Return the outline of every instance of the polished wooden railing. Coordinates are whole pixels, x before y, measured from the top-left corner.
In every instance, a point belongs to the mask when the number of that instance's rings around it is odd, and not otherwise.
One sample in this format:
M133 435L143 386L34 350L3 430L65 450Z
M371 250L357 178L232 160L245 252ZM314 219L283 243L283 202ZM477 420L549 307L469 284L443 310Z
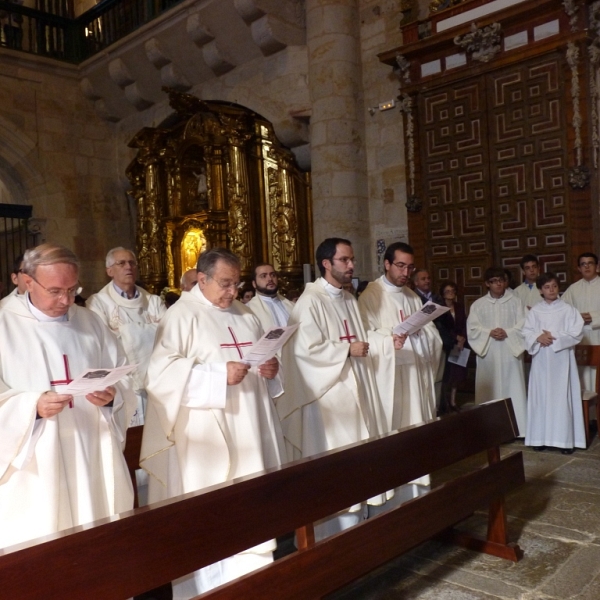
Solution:
M59 11L47 12L0 0L0 47L11 49L74 63L80 63L148 23L183 0L105 0L75 19L54 14Z

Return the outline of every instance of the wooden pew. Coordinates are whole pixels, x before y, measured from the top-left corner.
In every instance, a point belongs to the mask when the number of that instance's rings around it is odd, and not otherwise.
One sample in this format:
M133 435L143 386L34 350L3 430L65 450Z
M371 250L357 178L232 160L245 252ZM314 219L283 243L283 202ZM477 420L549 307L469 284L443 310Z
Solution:
M503 399L433 422L295 462L281 468L250 476L70 530L18 547L0 550L0 576L3 597L20 600L86 599L121 600L141 593L266 540L299 528L304 540L303 549L253 573L205 594L203 598L239 598L250 599L279 598L304 600L320 597L363 575L392 558L438 534L473 548L516 561L523 555L517 545L508 543L503 495L525 482L521 452L515 452L501 460L499 445L512 440L518 433L511 402ZM312 540L312 522L380 493L487 450L489 464L443 484L427 494L316 544ZM450 528L486 505L490 508L487 540L453 532Z

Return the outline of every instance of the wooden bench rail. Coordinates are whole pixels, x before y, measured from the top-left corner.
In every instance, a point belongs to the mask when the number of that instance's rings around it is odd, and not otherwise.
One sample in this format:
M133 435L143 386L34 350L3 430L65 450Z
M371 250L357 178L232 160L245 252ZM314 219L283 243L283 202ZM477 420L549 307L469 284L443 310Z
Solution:
M0 550L0 580L6 598L39 600L41 581L45 600L62 599L68 591L69 600L98 598L122 600L156 587L199 568L332 514L353 504L513 439L517 433L511 401L505 400L491 403L424 425L292 463L287 467L243 478L161 503L146 507L30 543L21 548ZM456 504L466 503L471 490L461 492L456 488ZM449 521L461 520L452 507ZM492 495L501 496L502 490L494 487ZM345 575L350 582L354 573Z

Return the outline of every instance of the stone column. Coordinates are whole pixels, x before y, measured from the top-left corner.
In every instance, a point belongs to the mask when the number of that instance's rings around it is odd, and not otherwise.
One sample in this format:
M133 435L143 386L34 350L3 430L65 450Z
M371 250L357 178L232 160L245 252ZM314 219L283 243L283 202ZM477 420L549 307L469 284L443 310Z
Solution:
M367 257L369 238L369 226L362 89L358 0L306 0L307 40L309 67L309 85L312 108L310 130L313 207L314 217L314 241L317 246L324 238L335 236L350 238L359 264L358 273L368 272Z

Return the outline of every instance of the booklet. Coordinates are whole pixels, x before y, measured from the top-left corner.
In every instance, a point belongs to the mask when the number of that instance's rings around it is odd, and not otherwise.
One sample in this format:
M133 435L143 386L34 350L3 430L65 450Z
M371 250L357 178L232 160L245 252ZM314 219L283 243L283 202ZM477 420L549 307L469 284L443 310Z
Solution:
M400 323L393 329L393 333L397 335L402 335L406 334L411 335L415 333L430 322L441 315L449 311L451 308L439 305L429 301L420 308L420 310L410 315L407 319Z
M112 386L135 369L139 365L135 364L114 368L88 369L70 382L67 386L59 392L63 394L71 394L74 396L84 396L94 392L103 390L109 386Z
M468 360L471 350L463 347L462 350L455 346L448 356L448 362L456 364L463 367L467 367Z
M274 357L287 341L295 332L300 325L296 324L291 326L283 327L273 327L266 332L252 347L250 352L243 358L243 362L252 366L259 366L263 364L271 358Z

